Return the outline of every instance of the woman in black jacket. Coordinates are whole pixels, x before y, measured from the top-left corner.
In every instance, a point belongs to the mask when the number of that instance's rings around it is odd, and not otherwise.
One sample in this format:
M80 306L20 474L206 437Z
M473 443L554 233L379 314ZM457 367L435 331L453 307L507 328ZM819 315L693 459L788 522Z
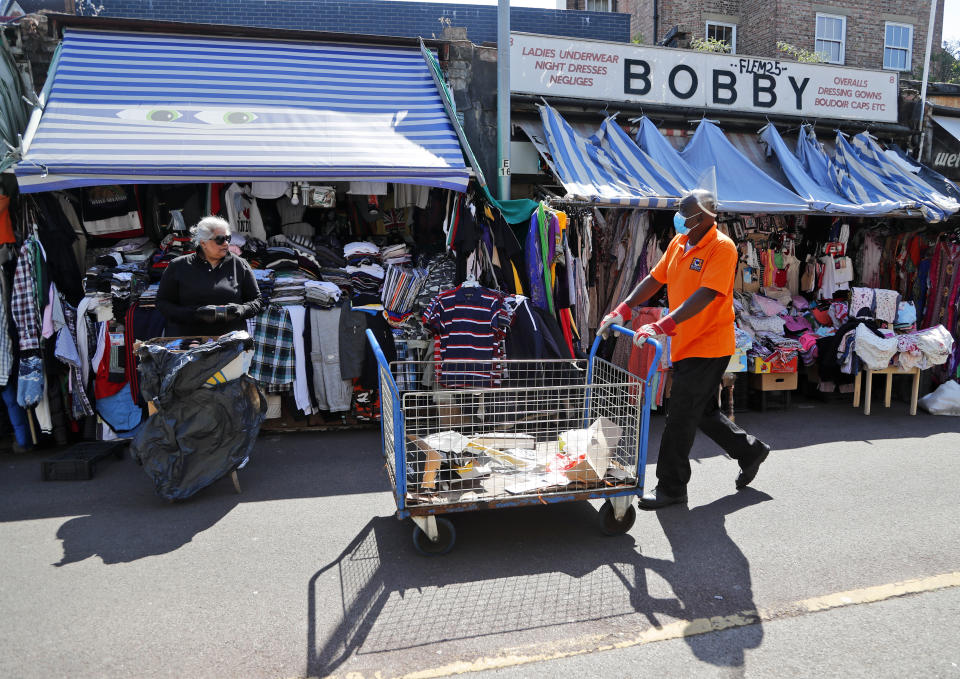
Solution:
M190 230L197 248L195 253L179 257L173 260L163 274L157 294L157 306L167 320L166 336L218 336L231 331L247 329L245 320L258 314L262 308L262 298L252 270L247 262L229 251L230 228L226 220L208 215Z

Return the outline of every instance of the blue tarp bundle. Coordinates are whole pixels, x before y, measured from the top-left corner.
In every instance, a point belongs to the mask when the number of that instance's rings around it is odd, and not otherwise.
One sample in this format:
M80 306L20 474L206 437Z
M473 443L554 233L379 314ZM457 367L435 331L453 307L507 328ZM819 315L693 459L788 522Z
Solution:
M649 168L635 171L624 166L619 157L623 152L616 139L609 139L610 126L601 129L600 134L586 138L575 132L555 109L547 105L539 107L548 147L559 179L571 197L601 203L641 207L666 208L676 205L679 185L661 168L652 163ZM639 154L635 159L640 164L644 163ZM602 146L600 136L604 137L607 143Z
M955 182L925 165L919 163L908 155L905 151L895 144L890 144L887 151L897 154L901 160L910 165L919 167L918 176L932 186L940 193L946 196L954 199L960 201L960 186Z
M858 216L883 215L896 208L895 203L854 204L838 193L832 183L825 185L820 184L806 171L802 162L788 147L773 124L768 124L762 129L760 138L767 146L768 152L774 154L795 191L810 204L811 208L817 211ZM823 167L830 159L823 159L825 163L820 163L817 167Z
M957 211L960 207L956 200L943 195L922 179L910 172L903 169L898 162L886 155L885 151L877 144L876 140L867 133L863 132L855 136L851 145L865 165L878 176L893 190L915 201L928 222L938 222L946 219Z
M684 191L699 187L704 176L714 171L720 211L729 212L792 213L820 212L858 216L878 216L917 208L928 221L941 221L960 209L956 199L939 190L884 151L866 132L856 136L852 144L839 133L835 152L831 157L806 127L801 128L796 153L792 152L771 123L762 130L761 139L777 158L793 190L789 189L754 164L728 140L719 127L707 120L701 120L694 135L681 152L675 149L648 118L641 118L634 143L612 117L605 119L597 133L587 138L577 133L556 110L546 105L540 107L547 145L558 177L570 196L599 203L648 207L673 207Z
M721 210L735 212L798 213L810 211L807 201L785 187L757 167L728 140L718 126L706 120L701 120L693 137L681 152L681 156L696 173L698 177L712 169L716 169L717 195Z

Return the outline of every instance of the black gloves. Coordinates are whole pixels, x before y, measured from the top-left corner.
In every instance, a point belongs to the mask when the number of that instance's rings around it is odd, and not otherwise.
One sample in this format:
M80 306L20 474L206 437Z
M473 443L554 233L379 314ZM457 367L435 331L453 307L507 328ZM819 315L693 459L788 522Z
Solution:
M218 307L213 305L207 305L196 308L196 316L200 321L208 323L213 323L217 321L217 311Z
M242 305L235 303L232 303L225 305L224 310L225 308L226 319L231 321L236 319L241 318L243 311Z
M196 309L196 316L200 321L208 323L214 323L230 321L240 318L243 312L243 308L241 304L232 303L225 305L211 305L201 306Z

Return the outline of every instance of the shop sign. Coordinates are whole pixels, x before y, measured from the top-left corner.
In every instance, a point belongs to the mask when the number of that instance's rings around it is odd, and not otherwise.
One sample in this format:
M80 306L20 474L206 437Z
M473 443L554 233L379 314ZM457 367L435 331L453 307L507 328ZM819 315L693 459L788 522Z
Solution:
M949 132L938 124L933 126L931 151L928 165L937 172L953 180L960 180L960 141Z
M579 98L602 102L626 102L810 117L897 122L898 77L896 73L735 55L597 41L575 41L565 38L512 32L510 62L511 92L533 95Z

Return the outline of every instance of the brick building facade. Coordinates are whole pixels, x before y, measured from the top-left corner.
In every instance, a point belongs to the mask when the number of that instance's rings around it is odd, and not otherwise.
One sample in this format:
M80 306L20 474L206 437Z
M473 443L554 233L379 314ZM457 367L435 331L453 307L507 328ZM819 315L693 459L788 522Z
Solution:
M780 57L776 45L779 40L804 49L829 53L829 62L871 69L887 69L910 73L922 67L931 0L827 0L823 2L808 0L610 0L610 10L631 14L631 38L645 44L655 44L665 39L674 30L689 39L708 36L725 38L734 44L736 53L755 56ZM933 38L935 47L941 44L944 6L940 3ZM567 8L572 9L586 7L589 0L567 0ZM658 16L655 36L654 13Z
M497 7L443 2L395 2L388 0L229 0L149 0L96 0L96 4L104 6L100 16L166 21L219 24L408 37L436 37L447 26L466 28L468 39L477 44L496 42ZM621 13L555 10L519 7L512 7L511 12L511 28L516 31L623 42L630 41L630 17Z

